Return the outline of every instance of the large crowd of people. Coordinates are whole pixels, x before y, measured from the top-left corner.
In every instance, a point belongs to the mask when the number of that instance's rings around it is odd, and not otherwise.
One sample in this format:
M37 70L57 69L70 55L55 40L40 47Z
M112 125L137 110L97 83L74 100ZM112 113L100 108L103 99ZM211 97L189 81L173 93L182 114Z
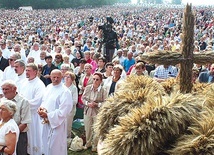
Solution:
M33 10L29 11L21 10L0 10L0 86L1 84L0 95L1 100L0 109L0 150L7 154L28 155L54 155L67 155L67 138L71 138L71 131L73 119L76 112L76 107L80 108L84 108L84 121L86 133L86 148L92 147L92 151L96 151L98 137L93 137L93 132L92 127L99 109L102 105L107 97L114 94L117 90L121 82L128 76L134 74L137 76L149 76L160 82L164 81L169 78L177 78L179 71L179 66L169 66L158 64L151 64L142 60L141 55L157 50L166 51L179 52L182 47L182 30L183 14L184 8L165 6L161 7L147 6L134 6L119 5L97 8L44 10ZM214 51L214 9L211 7L193 7L195 15L194 42L194 53L201 52ZM205 65L198 64L194 64L194 81L205 82L209 83L213 81L213 65L209 64ZM15 108L13 102L17 103Z

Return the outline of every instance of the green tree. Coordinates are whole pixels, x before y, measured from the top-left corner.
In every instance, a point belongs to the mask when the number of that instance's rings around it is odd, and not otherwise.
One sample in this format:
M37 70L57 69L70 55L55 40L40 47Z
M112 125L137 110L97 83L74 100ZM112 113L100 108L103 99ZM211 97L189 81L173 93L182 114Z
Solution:
M20 4L21 4L21 0L1 0L0 3L2 6L1 7L9 9L15 9L19 8Z
M114 3L120 2L127 3L132 1L130 0L0 0L1 7L11 9L16 9L20 7L21 6L31 6L35 9L48 9L65 8L74 8L84 6L94 6L109 5L116 4Z

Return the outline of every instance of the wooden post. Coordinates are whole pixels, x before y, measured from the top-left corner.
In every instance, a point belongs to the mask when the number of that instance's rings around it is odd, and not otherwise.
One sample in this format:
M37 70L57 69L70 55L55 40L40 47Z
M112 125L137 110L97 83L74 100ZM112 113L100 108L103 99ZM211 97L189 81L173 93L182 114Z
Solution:
M189 6L187 3L186 9L184 13L183 30L182 28L183 33L182 44L182 51L183 61L184 62L180 63L180 89L181 93L191 93L191 92L193 85L191 81L192 81L192 77L193 59L194 41L194 18L195 20L191 7L192 9L191 3Z
M164 51L160 51L150 52L145 55L142 55L141 58L147 62L160 64L173 65L180 63L180 92L183 93L191 93L192 87L193 87L192 80L192 73L193 63L205 64L208 63L214 63L214 52L212 51L208 51L201 53L193 53L194 47L194 15L192 11L192 7L191 3L190 5L187 4L184 14L183 26L182 33L183 34L182 41L182 45L181 52Z

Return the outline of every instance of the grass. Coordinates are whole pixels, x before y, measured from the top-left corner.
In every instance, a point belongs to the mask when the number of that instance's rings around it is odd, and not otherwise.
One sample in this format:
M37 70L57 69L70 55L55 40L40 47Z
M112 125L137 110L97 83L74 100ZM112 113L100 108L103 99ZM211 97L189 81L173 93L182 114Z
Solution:
M72 138L74 138L77 134L77 136L82 137L83 134L85 134L84 131L84 125L82 123L78 122L74 122L73 124L72 133ZM97 155L97 153L91 151L91 149L86 149L88 150L76 151L77 152L69 150L68 151L68 155Z

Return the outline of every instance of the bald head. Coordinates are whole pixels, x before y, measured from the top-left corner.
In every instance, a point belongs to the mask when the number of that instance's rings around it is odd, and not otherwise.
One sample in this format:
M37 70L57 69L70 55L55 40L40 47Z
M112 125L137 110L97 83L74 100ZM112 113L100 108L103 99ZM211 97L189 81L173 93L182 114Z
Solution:
M50 73L52 83L55 87L55 85L59 85L61 82L63 75L62 77L62 72L60 70L56 69L54 69L51 73L51 75Z

